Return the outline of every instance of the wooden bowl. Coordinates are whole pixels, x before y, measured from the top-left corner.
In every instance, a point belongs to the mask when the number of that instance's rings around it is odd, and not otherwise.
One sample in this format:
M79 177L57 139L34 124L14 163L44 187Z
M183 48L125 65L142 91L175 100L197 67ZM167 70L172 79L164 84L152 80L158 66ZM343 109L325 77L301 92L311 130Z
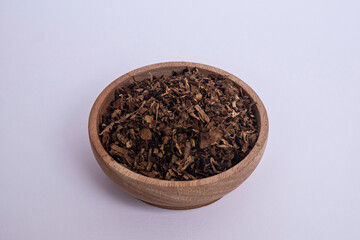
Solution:
M147 66L134 70L120 77L114 81L103 90L96 100L92 108L89 119L89 134L91 146L96 159L98 163L107 176L120 186L121 189L138 199L155 206L170 209L191 209L207 205L216 201L236 188L250 176L260 161L266 146L269 130L267 113L263 104L259 97L248 85L238 78L227 72L211 66L196 63L186 62L166 62ZM213 73L227 76L231 80L240 85L256 103L255 111L259 126L259 136L256 144L247 156L239 163L233 167L217 175L197 180L183 181L170 181L157 179L144 176L134 172L123 166L114 160L106 151L102 145L99 135L99 126L100 116L105 112L106 108L114 98L114 93L115 89L122 85L127 84L130 79L142 80L148 77L150 71L153 76L171 75L173 71L180 71L187 67L193 68L197 67L201 73L208 74Z

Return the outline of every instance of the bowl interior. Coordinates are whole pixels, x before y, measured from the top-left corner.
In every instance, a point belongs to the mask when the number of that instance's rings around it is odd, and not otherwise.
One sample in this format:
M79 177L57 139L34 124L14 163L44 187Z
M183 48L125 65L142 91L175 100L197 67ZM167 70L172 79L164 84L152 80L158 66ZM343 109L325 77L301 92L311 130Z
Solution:
M96 147L101 156L106 156L103 161L109 161L105 159L112 159L103 147L101 143L99 134L101 117L106 112L107 108L114 99L116 90L121 86L128 85L132 80L141 81L150 77L150 73L155 77L160 77L163 75L171 76L173 72L180 72L188 67L190 69L195 67L202 73L206 75L210 74L221 75L225 76L234 82L243 89L243 90L251 99L257 103L253 108L258 124L258 128L259 134L257 142L254 147L244 159L236 165L225 171L216 175L196 180L180 181L171 181L147 177L130 170L118 163L117 162L116 170L124 173L130 177L134 176L138 179L155 184L167 182L170 184L177 184L184 185L193 183L197 185L204 183L204 184L218 180L223 177L227 177L234 172L241 170L241 165L246 166L256 154L254 151L262 145L266 144L268 127L267 122L267 116L266 111L260 99L254 91L245 83L240 79L231 74L220 69L205 65L196 63L180 62L173 62L169 63L163 63L151 65L134 70L120 77L107 86L99 96L94 105L98 106L94 111L94 107L90 115L89 128L96 128L96 139L92 139L91 132L90 133L90 137L91 141L96 141ZM262 129L264 125L266 129Z

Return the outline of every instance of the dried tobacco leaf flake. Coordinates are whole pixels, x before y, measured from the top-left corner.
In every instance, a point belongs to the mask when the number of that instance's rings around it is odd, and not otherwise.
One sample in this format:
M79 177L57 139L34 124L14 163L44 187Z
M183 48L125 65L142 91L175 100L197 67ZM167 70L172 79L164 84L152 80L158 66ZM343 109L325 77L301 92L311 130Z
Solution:
M215 173L219 173L221 172L217 170L214 165L216 164L214 158L212 157L210 157L210 164L212 169Z
M197 93L195 96L195 99L198 101L202 99L202 94L201 93Z
M230 148L233 146L229 144L225 139L222 139L220 140L222 144L219 145L220 148Z
M146 171L150 171L153 164L153 162L152 161L148 161L148 165L146 167Z
M118 140L119 141L123 144L125 145L127 143L128 139L121 134L119 132L116 136Z
M148 78L129 81L128 85L120 87L115 91L114 99L109 105L105 114L100 117L99 129L101 141L104 147L115 160L126 167L145 176L173 181L193 180L212 176L227 170L241 161L251 150L255 146L258 135L258 129L255 104L245 91L230 80L225 76L204 74L196 68L186 70L158 77L149 73Z
M249 144L246 140L242 146L242 149L241 149L244 154L248 149L249 147Z
M147 115L145 115L144 118L145 122L148 122L146 123L151 124L153 121L153 116Z
M129 153L129 151L114 144L110 146L112 147L111 148L110 153L113 155L118 156L124 158L129 165L132 165L133 161L134 160L130 157L129 156L130 151Z
M146 176L153 178L155 178L156 175L155 172L141 171L140 173Z
M146 140L151 140L152 138L152 133L150 129L146 128L140 130L140 135L141 139Z
M232 107L235 108L237 108L236 103L236 101L233 101L232 103Z
M188 156L186 159L185 163L183 165L180 170L180 171L184 171L190 164L194 162L194 158L192 156Z
M203 133L205 132L200 133L200 149L203 149L208 147L212 145L217 143L222 137L222 133L221 130L217 129L213 129L215 130L210 130L209 132Z
M126 142L126 148L131 148L133 146L133 142L130 140Z
M119 118L117 117L121 116L121 110L119 109L115 109L111 116L113 118Z
M163 140L163 144L166 145L169 141L170 139L171 141L171 137L170 136L166 136L161 140Z
M115 123L116 122L111 122L110 124L105 127L99 135L103 135L105 133L110 133Z
M173 132L171 128L169 127L165 127L162 131L165 136L169 136L172 135Z
M182 153L181 149L178 143L176 141L175 145L178 150L181 155Z
M192 138L191 137L190 142L192 147L196 147L196 144L194 139Z
M194 107L198 112L199 113L201 118L206 122L210 122L210 118L208 117L204 111L199 105L195 105Z
M108 144L110 140L110 135L107 131L106 133L103 133L102 136L102 144L104 145L108 145Z
M111 149L115 151L120 154L126 155L129 154L129 151L125 149L114 144L112 146L111 144Z
M258 134L256 133L249 135L248 139L249 141L249 145L254 146L257 139Z
M130 137L133 141L134 139L135 141L136 137L134 129L130 129L129 132Z

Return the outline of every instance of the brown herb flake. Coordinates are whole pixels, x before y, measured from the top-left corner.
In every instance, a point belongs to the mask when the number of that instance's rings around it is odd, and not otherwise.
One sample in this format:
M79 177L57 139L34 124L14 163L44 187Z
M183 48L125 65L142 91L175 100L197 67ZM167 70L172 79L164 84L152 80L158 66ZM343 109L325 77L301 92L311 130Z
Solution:
M195 105L195 107L194 107L198 112L199 113L202 120L206 122L210 122L210 118L208 117L204 111L199 105Z
M140 130L140 135L141 139L146 140L151 140L152 138L152 134L150 129L146 128Z
M148 78L141 81L132 80L127 86L120 87L115 93L115 97L108 108L107 113L102 116L100 126L100 135L103 146L115 160L131 170L149 177L170 180L192 180L212 176L220 173L239 163L249 153L256 143L258 136L258 128L256 116L254 109L255 102L238 86L224 76L203 74L197 69L185 69L181 72L175 72L170 76L156 76L150 73Z

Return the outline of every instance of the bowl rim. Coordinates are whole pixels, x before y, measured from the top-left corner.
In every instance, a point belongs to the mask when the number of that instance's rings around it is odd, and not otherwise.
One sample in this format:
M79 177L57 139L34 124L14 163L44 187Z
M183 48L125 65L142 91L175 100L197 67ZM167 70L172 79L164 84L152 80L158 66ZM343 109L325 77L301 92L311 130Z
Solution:
M172 62L163 62L144 66L133 70L119 77L112 82L99 94L92 107L89 117L88 128L90 144L92 145L93 151L96 151L100 158L106 165L109 168L116 173L142 183L167 187L187 187L205 185L220 181L230 177L236 173L245 169L256 157L265 148L267 141L269 129L268 116L264 105L259 97L254 90L238 77L221 69L209 65L192 62L178 61L174 61ZM208 177L200 179L183 181L172 181L148 177L135 172L125 167L112 158L104 148L100 140L98 128L99 112L107 96L112 93L114 89L122 82L134 76L160 69L178 68L179 67L183 67L196 68L213 72L225 76L243 88L248 95L257 103L256 106L259 113L260 129L258 139L254 147L242 161L224 172Z

